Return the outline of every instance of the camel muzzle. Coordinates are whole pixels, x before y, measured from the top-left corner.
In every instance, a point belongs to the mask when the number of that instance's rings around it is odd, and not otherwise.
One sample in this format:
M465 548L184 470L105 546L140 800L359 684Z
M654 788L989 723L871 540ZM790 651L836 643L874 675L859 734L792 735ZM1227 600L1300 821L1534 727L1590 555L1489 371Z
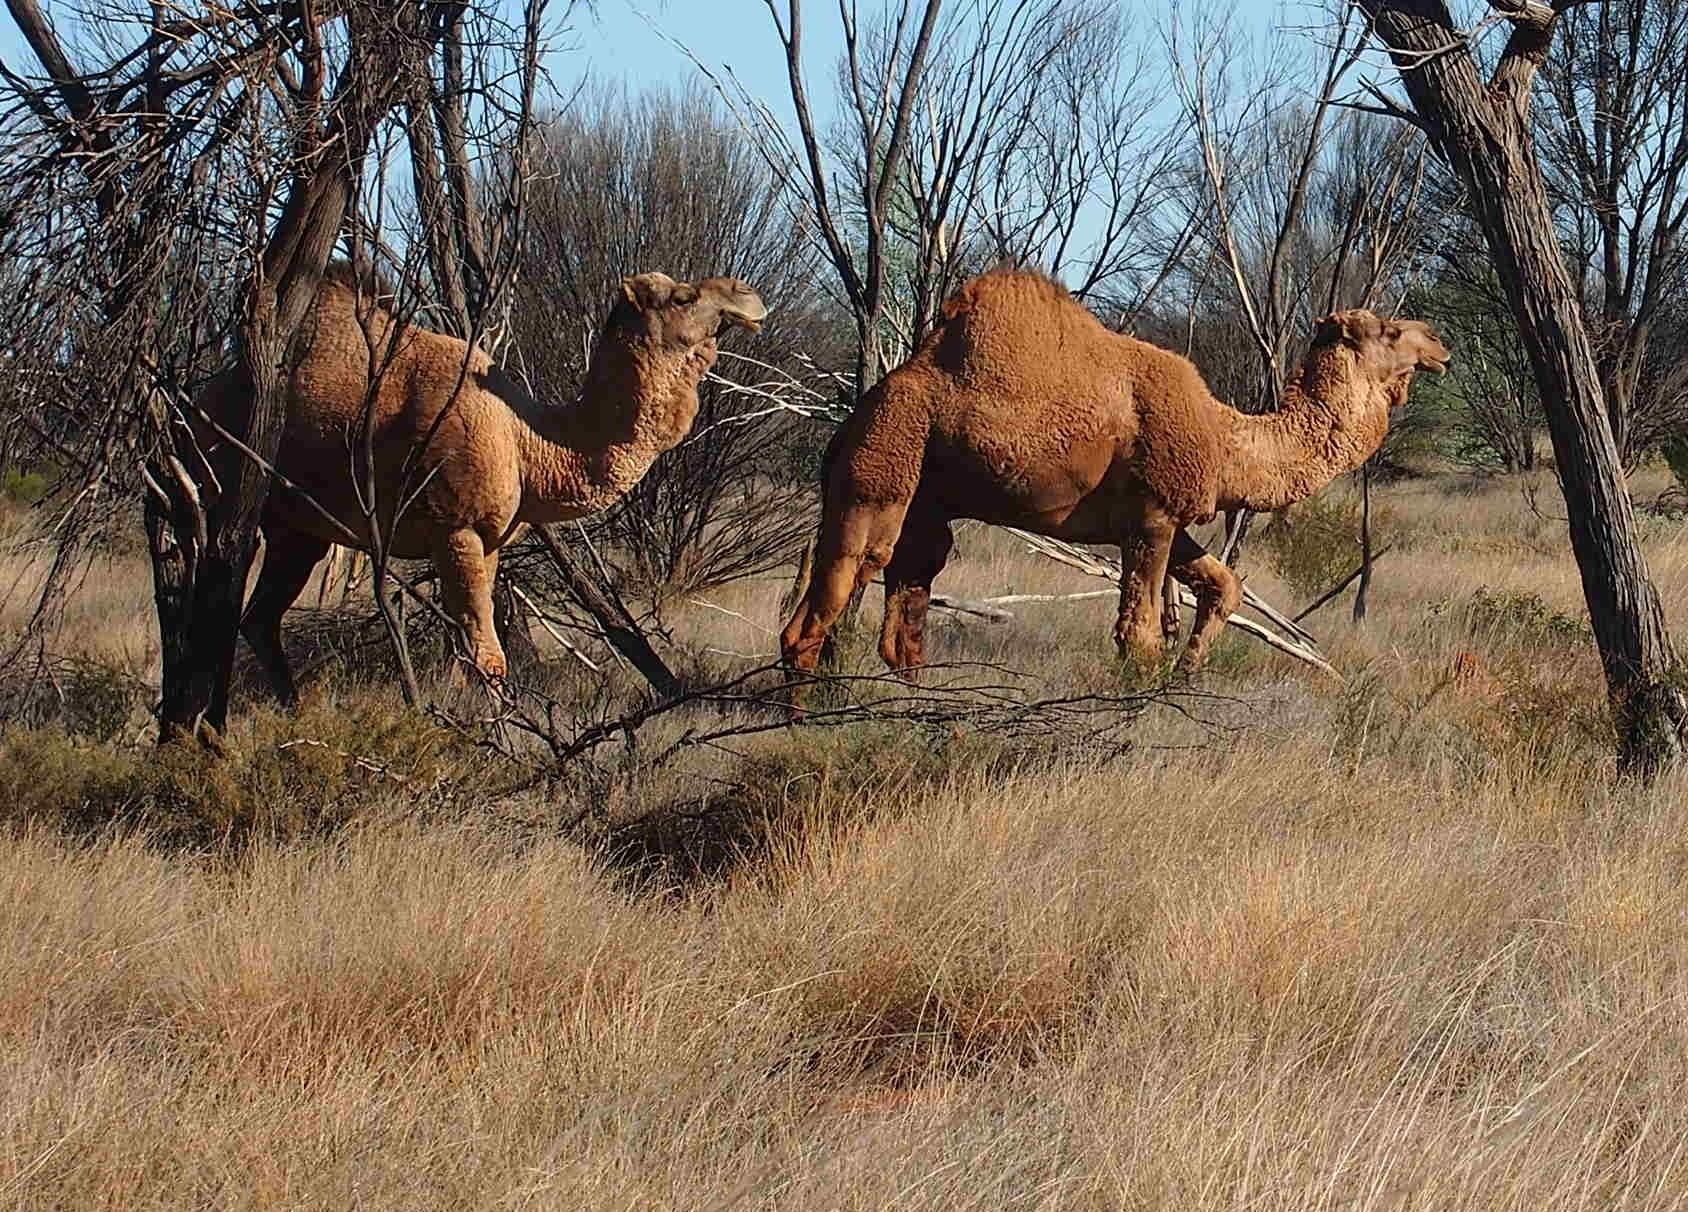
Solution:
M764 307L754 312L734 308L723 308L720 332L730 324L737 325L753 333L760 332L768 310Z
M752 290L740 290L732 293L730 300L721 305L720 316L721 322L717 332L723 332L728 324L738 325L753 333L759 332L770 310L758 295Z

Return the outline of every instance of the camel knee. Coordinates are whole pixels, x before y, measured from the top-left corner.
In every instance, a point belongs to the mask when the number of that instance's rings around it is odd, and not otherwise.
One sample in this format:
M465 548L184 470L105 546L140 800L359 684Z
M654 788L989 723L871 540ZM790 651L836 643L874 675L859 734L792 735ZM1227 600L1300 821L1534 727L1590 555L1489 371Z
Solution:
M915 644L911 631L910 608L912 591L907 588L887 593L879 647L879 653L884 663L893 671L903 671L918 663L918 658L910 659Z
M1212 644L1231 616L1241 605L1243 596L1240 579L1228 569L1214 561L1214 567L1204 569L1190 578L1197 600L1197 615L1188 646L1179 663L1180 672L1188 674L1193 673L1201 667Z

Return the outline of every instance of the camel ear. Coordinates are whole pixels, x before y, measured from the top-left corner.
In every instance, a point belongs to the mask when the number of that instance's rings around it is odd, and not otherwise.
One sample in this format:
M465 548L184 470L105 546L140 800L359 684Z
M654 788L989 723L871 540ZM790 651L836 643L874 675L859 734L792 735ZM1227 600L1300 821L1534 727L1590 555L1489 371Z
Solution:
M1380 326L1375 316L1363 311L1344 311L1330 314L1321 318L1316 322L1314 344L1322 346L1344 340L1358 347L1366 338L1380 336Z
M676 302L690 302L696 298L696 291L686 284L676 282L665 274L653 272L624 277L622 284L622 292L625 299L641 312L655 311ZM690 293L690 299L680 299L676 297L682 288Z

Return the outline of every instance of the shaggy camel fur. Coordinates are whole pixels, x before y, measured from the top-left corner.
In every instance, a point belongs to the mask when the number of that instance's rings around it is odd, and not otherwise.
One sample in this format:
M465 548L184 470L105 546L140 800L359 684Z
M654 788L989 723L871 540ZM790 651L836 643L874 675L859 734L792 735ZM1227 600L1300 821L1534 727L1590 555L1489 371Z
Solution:
M390 554L404 558L430 557L438 573L443 609L463 627L475 665L490 679L506 675L506 660L493 626L492 590L499 550L527 524L576 519L614 503L640 480L657 456L682 441L697 416L697 385L716 360L716 339L729 323L757 331L767 310L753 288L733 278L711 278L692 285L652 272L625 279L594 349L581 398L568 406L542 406L465 341L408 326L395 333L393 315L360 296L345 267L336 267L318 294L302 357L288 380L287 415L276 468L297 490L276 486L262 521L267 553L241 625L283 702L294 701L294 688L281 643L280 620L332 543L369 545L369 526L360 499L365 406L374 379L372 446L377 517ZM210 386L204 410L213 417L232 416L242 384L230 375Z
M972 280L945 304L943 322L914 355L867 394L839 430L827 452L823 510L809 585L782 634L783 659L798 672L814 669L827 634L854 590L883 569L887 604L879 651L891 668L908 672L923 663L923 633L931 586L952 549L951 520L968 517L1082 543L1119 544L1124 568L1115 638L1124 654L1148 665L1161 657L1164 584L1169 572L1196 592L1198 616L1180 668L1193 673L1241 597L1239 579L1181 529L1231 509L1277 510L1307 497L1372 454L1385 438L1391 408L1405 402L1415 370L1444 370L1450 354L1426 324L1347 310L1320 320L1310 350L1277 415L1247 416L1214 399L1191 361L1107 329L1055 282L1029 271L995 270Z

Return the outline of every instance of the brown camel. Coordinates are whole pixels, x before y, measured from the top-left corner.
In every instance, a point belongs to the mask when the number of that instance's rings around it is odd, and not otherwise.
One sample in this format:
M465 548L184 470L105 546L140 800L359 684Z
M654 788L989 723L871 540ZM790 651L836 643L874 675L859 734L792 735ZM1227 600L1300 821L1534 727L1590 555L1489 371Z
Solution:
M1193 364L1177 354L1108 330L1058 284L1034 272L1000 269L973 279L945 304L943 321L912 357L871 390L842 425L827 452L823 510L809 585L782 634L783 659L796 671L809 672L851 592L883 569L887 600L880 652L891 668L909 672L923 663L923 633L931 586L950 554L952 520L969 517L1081 543L1119 544L1124 569L1115 637L1122 653L1144 664L1158 663L1164 646L1163 597L1167 574L1192 587L1199 606L1181 670L1193 673L1241 597L1238 578L1182 530L1228 509L1278 510L1305 498L1375 453L1418 368L1444 371L1450 354L1424 322L1383 320L1368 311L1345 311L1320 319L1308 354L1278 414L1249 417L1214 399Z
M359 296L347 268L335 267L318 294L303 356L291 374L277 470L300 491L276 487L261 522L267 551L241 626L284 703L296 697L280 638L280 620L332 543L369 547L369 527L360 500L364 416L372 378L374 475L377 516L390 554L403 558L429 557L438 573L443 609L464 628L474 664L490 679L506 675L506 660L493 626L492 590L499 551L524 525L574 519L605 508L634 487L658 456L683 440L697 416L697 385L716 360L716 339L729 323L757 331L767 310L752 287L728 277L687 284L653 272L625 278L597 342L580 399L568 405L542 406L466 341L407 326L393 339L393 315ZM241 387L232 374L212 384L204 408L213 417L231 415Z

